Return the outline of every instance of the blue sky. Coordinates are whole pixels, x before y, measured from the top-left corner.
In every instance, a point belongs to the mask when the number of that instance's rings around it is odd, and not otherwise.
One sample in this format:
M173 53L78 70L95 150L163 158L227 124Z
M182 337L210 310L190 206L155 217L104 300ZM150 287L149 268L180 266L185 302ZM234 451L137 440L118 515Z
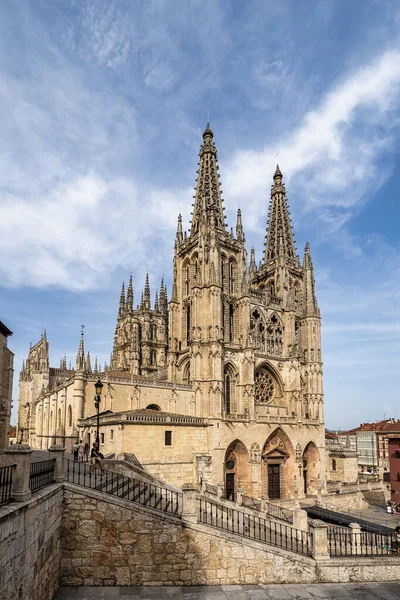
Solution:
M323 321L323 347L326 425L345 428L387 416L400 417L398 388L400 318L399 202L400 168L400 6L397 1L367 0L337 1L199 0L140 1L120 0L3 0L0 5L0 317L14 333L9 345L15 353L15 406L19 371L23 358L46 326L53 366L65 354L74 364L82 322L85 326L85 346L104 363L111 351L121 283L133 273L136 303L141 294L147 269L154 292L164 274L170 290L173 244L179 210L188 227L201 133L209 116L215 136L229 225L234 225L236 209L241 206L248 247L255 246L258 261L262 256L271 181L277 160L284 174L299 254L309 239L316 275L316 288Z

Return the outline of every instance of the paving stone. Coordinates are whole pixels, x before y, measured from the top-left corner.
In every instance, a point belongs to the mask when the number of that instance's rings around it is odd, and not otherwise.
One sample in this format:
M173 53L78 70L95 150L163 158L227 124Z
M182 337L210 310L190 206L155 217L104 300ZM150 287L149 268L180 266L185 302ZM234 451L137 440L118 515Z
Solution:
M111 598L120 597L120 588L112 586L90 587L83 587L81 586L77 588L78 591L76 596L77 600L83 598L91 598L89 599L97 598L100 600Z
M398 582L387 582L382 584L381 584L384 588L388 589L392 594L396 594L400 596L400 583ZM400 573L399 576L400 578Z
M165 587L159 586L155 586L153 587L143 587L140 594L140 598L143 599L147 598L152 599L156 598L161 598L163 593L165 589Z
M137 600L195 600L316 600L324 599L335 600L400 600L400 582L389 582L385 583L359 583L331 584L267 585L217 586L201 586L181 587L177 586L151 587L71 587L60 588L54 597L54 600L84 600L122 598Z
M246 592L249 599L250 600L270 600L271 596L269 594L267 590L258 588L260 589L247 590Z
M300 586L285 586L285 588L290 595L290 597L294 600L309 600L315 597L310 594L305 588L301 588Z
M76 598L77 598L78 588L76 587L64 587L59 589L54 597L54 600L72 600Z
M264 590L268 592L268 594L267 598L270 598L276 600L293 600L293 598L290 594L288 590L285 589L285 586L281 585L277 585L275 586L264 586Z
M124 597L133 598L140 598L141 589L143 589L141 587L133 586L121 586L123 587L119 587L120 596Z
M338 584L331 584L327 590L327 594L329 595L329 598L351 598L352 593L350 589L348 589L342 585ZM324 587L325 589L325 584Z
M305 587L305 590L309 593L310 593L312 597L319 598L325 598L329 597L328 594L328 589L323 586L319 585L310 585Z

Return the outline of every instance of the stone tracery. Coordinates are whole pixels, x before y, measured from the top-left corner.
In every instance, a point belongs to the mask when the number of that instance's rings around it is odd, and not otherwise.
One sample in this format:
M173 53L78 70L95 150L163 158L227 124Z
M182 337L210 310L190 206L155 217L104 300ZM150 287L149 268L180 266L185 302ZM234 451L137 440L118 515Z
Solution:
M275 389L275 385L273 380L267 369L263 368L256 373L255 378L255 394L256 402L261 403L266 403L270 402L273 398Z

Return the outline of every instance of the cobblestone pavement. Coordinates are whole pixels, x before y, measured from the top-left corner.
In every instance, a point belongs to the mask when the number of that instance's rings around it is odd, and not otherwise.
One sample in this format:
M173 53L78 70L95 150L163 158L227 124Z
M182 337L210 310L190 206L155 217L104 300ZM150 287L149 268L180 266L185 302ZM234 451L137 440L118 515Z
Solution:
M64 587L57 592L53 600L88 600L96 598L98 600L120 598L143 600L273 600L334 600L338 599L383 600L400 600L400 582L391 582L389 583L314 584L292 585L262 585L163 587Z

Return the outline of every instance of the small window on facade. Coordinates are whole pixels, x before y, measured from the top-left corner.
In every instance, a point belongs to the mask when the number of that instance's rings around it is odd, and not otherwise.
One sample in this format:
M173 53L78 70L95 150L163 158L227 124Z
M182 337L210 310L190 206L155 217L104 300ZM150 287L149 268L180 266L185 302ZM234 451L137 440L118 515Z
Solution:
M101 433L101 444L104 444L104 433Z
M332 461L332 471L336 471L336 461L334 458Z
M165 431L165 446L171 446L172 444L172 431Z
M113 434L113 430L111 428L110 433L110 439L113 440L114 438Z
M190 342L190 338L191 320L190 309L190 305L188 305L186 309L186 338L187 342Z

